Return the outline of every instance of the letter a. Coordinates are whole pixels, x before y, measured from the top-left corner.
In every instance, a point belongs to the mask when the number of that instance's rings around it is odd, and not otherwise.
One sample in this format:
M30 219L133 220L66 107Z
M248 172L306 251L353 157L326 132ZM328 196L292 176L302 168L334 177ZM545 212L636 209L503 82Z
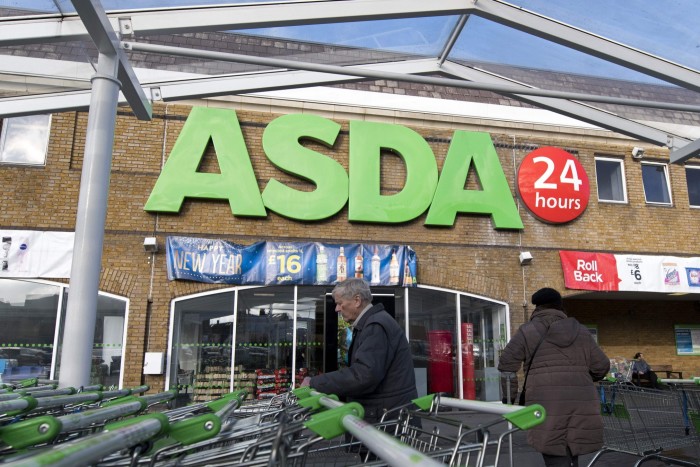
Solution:
M194 107L191 112L168 158L144 208L148 212L179 212L185 198L228 199L233 215L263 217L267 215L235 111L226 109ZM210 140L214 145L220 173L206 173L198 172L199 165Z
M457 213L491 214L496 229L520 229L524 228L507 181L489 134L482 132L455 131L445 162L432 204L428 213L425 224L430 225L453 226ZM472 163L482 190L464 190L469 170Z

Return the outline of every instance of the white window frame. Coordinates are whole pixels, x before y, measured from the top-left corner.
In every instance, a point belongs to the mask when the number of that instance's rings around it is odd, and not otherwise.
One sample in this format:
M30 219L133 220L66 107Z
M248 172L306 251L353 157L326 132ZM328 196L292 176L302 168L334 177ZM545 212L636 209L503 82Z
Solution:
M625 167L624 160L610 157L596 157L594 158L596 173L596 182L598 201L602 203L624 204L628 204ZM609 199L605 199L601 198L600 189L600 179L598 178L597 167L597 161L611 162L619 164L621 176L622 192L623 200Z
M37 166L45 166L46 163L52 116L43 114L38 115L8 118L2 119L0 133L0 164L24 165ZM11 142L26 141L31 145L28 149L34 156L33 160L28 160L24 157L29 153L23 153L14 149L11 153L6 146ZM21 131L23 128L32 131L37 134L29 134L26 140L21 137L11 138L15 131ZM36 154L44 155L40 163ZM19 156L15 155L19 152Z
M643 171L643 166L658 166L663 167L664 177L666 183L666 187L669 201L667 202L649 201L647 198L646 187L644 183L643 172L642 175L642 184L645 198L645 202L650 205L667 206L671 206L673 203L669 173L668 169L668 165L664 163L654 162L641 162L641 170Z
M700 174L700 166L688 165L685 166L686 172L686 184L690 183L689 182L687 176L688 170L697 170ZM700 204L693 204L691 203L690 194L690 190L688 190L688 198L689 206L692 208L700 208Z

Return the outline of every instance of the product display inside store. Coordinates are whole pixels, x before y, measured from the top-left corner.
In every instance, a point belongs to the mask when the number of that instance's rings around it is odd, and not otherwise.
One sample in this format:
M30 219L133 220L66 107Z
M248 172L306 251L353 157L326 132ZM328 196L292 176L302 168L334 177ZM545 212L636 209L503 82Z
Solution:
M183 298L174 302L168 378L170 387L177 387L193 401L208 401L234 389L248 389L247 399L267 399L288 391L292 384L298 387L304 377L335 370L346 363L348 325L337 315L331 295L332 287L249 287ZM505 306L479 298L447 291L417 288L409 291L403 288L378 287L374 291L374 303L381 302L404 328L408 314L412 317L408 331L420 395L437 391L484 400L498 399L497 353L505 334ZM461 322L461 332L457 332L457 322Z

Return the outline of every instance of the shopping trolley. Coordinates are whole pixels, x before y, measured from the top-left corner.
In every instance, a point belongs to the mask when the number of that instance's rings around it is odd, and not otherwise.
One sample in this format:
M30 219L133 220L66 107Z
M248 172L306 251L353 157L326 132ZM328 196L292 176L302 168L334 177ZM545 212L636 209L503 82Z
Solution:
M687 466L697 466L698 464L672 456L668 451L697 446L700 441L697 430L689 423L688 413L678 392L672 391L641 388L627 384L617 384L601 383L599 387L601 398L601 411L603 416L604 436L604 447L590 460L589 467L596 463L605 453L618 451L641 457L635 466L652 459L658 459L669 464Z
M129 395L110 399L98 407L66 414L61 416L45 415L34 417L0 427L0 437L8 453L2 459L7 466L37 466L41 465L64 466L101 465L154 465L153 453L161 452L169 447L193 444L218 435L223 425L222 421L240 402L240 395L235 393L216 401L173 410L144 412L155 405L174 399L175 391L167 391L163 393L141 396ZM75 396L55 396L62 397L67 406L75 403ZM89 394L89 401L94 398L95 394Z
M437 394L424 397L414 401L420 410L402 408L397 423L393 424L384 417L382 424L395 427L397 437L401 441L433 458L449 465L471 466L498 465L505 447L512 445L505 442L511 440L514 433L521 430L527 430L544 422L547 414L541 405L535 404L525 407L497 403L458 399ZM509 465L513 465L512 454L509 458Z
M358 452L363 450L375 456L377 465L420 465L431 466L444 465L443 459L458 459L452 462L463 463L465 453L485 453L485 447L500 444L490 439L487 425L473 431L458 421L444 422L458 432L456 438L433 427L429 432L419 432L418 416L437 424L443 409L461 401L430 396L415 403L426 406L419 409L404 407L390 413L379 423L372 425L362 420L363 410L359 404L342 404L335 396L316 393L309 388L302 388L267 401L245 401L245 390L229 394L213 401L167 410L144 413L146 408L159 401L172 400L173 392L142 396L116 394L108 401L98 401L99 396L89 392L76 399L74 394L47 396L42 404L34 404L27 395L6 402L13 404L7 414L16 418L0 423L0 443L4 448L0 462L9 467L44 465L60 466L93 465L105 467L136 466L282 466L330 465L329 458L345 466L364 462ZM521 426L522 412L531 409L472 402L488 405L496 413L508 413L507 419ZM453 455L455 445L459 447L458 456ZM543 409L535 418L544 418Z
M691 379L661 379L660 381L668 386L670 390L676 392L681 401L682 406L687 418L686 422L689 427L695 429L696 434L700 435L700 377L696 377Z
M381 420L373 426L369 440L379 440L387 435L394 439L390 445L394 451L397 445L409 450L414 456L416 452L441 464L452 465L481 466L488 462L497 465L505 440L515 431L532 427L544 421L546 411L540 406L521 407L504 405L500 403L461 400L437 395L429 395L415 400L410 404L385 413ZM305 451L304 465L393 465L381 455L381 448L353 435L340 437L325 443L316 443L317 440L309 440L309 444L298 448ZM467 414L500 415L473 427L467 426L465 420ZM408 465L409 459L402 459L397 465ZM376 430L382 435L377 435Z

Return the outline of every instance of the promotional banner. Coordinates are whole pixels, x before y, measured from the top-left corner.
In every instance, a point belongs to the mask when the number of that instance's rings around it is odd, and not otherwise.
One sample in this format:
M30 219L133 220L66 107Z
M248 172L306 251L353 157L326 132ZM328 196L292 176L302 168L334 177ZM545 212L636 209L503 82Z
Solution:
M566 288L580 290L611 291L679 292L684 293L700 293L700 257L687 258L664 256L624 255L570 251L560 251L560 255Z
M0 230L0 235L2 242L0 246L0 278L70 278L74 238L74 232L51 232L16 230Z
M331 285L350 277L366 278L371 285L394 286L416 286L417 259L414 250L407 246L393 245L343 244L280 242L259 242L249 246L239 245L225 240L171 236L166 239L167 271L169 280L188 280L210 283L222 283L240 285Z

